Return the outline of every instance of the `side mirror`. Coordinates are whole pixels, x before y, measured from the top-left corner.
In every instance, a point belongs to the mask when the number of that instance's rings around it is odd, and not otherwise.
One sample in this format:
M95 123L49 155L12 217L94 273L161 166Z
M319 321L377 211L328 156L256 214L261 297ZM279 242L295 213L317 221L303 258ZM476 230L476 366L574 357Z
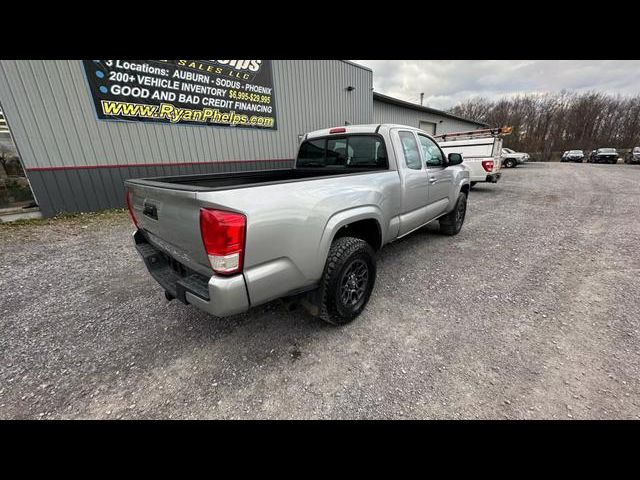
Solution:
M458 165L462 163L463 162L463 158L461 154L459 153L452 153L448 154L448 164L449 166Z

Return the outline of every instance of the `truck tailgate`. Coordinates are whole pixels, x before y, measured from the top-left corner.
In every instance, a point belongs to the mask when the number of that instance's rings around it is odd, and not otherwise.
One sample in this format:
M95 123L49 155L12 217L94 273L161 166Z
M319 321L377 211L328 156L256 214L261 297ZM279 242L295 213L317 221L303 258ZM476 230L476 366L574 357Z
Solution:
M196 192L174 189L164 186L154 186L127 181L126 186L130 196L130 202L139 226L144 232L150 242L190 268L204 274L212 274L201 237L199 216L200 208Z

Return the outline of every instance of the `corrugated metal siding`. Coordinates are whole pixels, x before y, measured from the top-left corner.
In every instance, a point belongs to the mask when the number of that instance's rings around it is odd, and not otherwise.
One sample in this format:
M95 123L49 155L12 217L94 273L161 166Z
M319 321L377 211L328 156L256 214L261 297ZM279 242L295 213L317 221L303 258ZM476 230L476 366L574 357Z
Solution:
M124 202L124 181L129 178L141 178L188 174L197 174L249 170L263 170L265 162L243 162L231 164L219 162L205 164L193 164L170 166L145 166L93 168L66 170L47 169L41 170L30 170L29 175L29 180L34 191L53 192L49 202L40 201L40 207L43 215L49 217L62 210L54 208L58 205L66 205L65 211L93 211L108 208L115 208L122 207ZM291 168L294 160L282 160L269 162L269 169L280 168ZM83 186L79 193L83 193L90 198L88 202L73 196L79 186ZM50 186L68 184L72 186L72 190L63 192ZM102 186L106 188L98 188L89 195L88 190L92 185Z
M294 158L298 144L298 135L313 130L346 123L370 123L373 116L372 72L338 60L301 60L273 61L274 85L278 130L258 130L217 127L106 121L97 119L80 61L14 61L0 60L0 101L21 157L30 178L35 171L41 172L31 182L38 202L47 214L59 211L88 211L122 205L123 179L145 175L147 169L139 168L139 164L160 164L152 168L159 175L194 173L193 163L201 163L197 171L228 172L259 168L282 168L283 162ZM120 167L101 169L99 174L83 167L110 165ZM54 167L73 167L59 170L46 170ZM356 88L350 92L345 89L350 85Z
M374 99L373 104L373 115L374 123L396 123L419 128L421 121L435 123L436 125L436 134L477 129L482 127L475 123L450 118L427 112L410 109L380 101Z

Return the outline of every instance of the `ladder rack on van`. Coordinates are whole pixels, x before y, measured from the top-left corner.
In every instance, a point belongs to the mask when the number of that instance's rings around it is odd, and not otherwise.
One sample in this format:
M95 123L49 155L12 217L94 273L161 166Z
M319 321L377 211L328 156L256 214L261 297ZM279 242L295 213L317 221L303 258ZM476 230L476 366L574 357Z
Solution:
M459 140L502 137L511 134L513 127L500 127L498 128L493 128L460 132L453 132L433 136L439 142Z

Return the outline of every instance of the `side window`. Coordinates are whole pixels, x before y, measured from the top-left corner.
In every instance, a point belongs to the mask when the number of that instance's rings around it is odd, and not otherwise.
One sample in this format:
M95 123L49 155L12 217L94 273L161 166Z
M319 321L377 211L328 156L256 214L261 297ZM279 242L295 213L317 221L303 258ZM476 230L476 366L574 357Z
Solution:
M407 167L413 169L417 170L421 170L422 166L418 148L413 132L404 131L400 131L399 136L403 149L403 153Z
M444 163L444 159L441 151L434 141L422 135L418 135L419 137L423 155L424 156L427 167L432 166L442 166Z

